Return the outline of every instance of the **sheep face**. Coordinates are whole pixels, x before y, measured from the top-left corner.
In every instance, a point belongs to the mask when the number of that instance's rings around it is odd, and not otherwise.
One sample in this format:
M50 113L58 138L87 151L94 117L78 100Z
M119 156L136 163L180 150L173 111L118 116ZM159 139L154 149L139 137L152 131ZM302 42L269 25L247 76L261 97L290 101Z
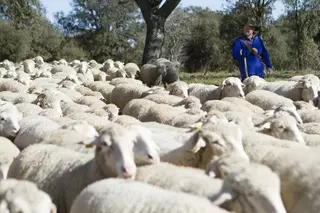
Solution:
M305 142L301 133L297 126L297 122L296 121L292 116L283 114L285 115L278 116L273 118L269 120L259 127L260 128L258 131L263 133L268 134L280 139L288 140L297 141L298 143L305 144Z
M204 148L206 151L211 153L212 157L218 158L226 153L233 152L237 153L243 157L244 159L249 160L249 156L245 153L242 142L242 133L240 128L234 124L229 124L222 123L214 124L209 122L200 127L199 131L195 135L195 142L194 146L192 150L193 153L197 153L200 149Z
M256 88L260 85L264 83L265 83L267 82L263 79L257 76L251 76L247 78L243 81L244 86L245 84L244 90L245 94L247 94L252 91L255 90L256 90Z
M40 190L32 183L25 181L10 179L6 179L8 180L3 181L0 189L0 213L12 213L16 212L29 213L57 213L56 207L53 203L49 195Z
M173 83L168 85L167 90L169 91L169 95L173 95L184 98L188 98L189 94L188 96L188 88L189 88L187 83L181 81L177 81Z
M226 185L231 186L232 189L238 193L238 198L236 203L240 204L240 210L235 210L238 212L257 213L255 212L264 213L286 213L286 211L280 195L280 179L277 174L271 171L271 169L266 166L263 166L259 164L253 164L249 165L240 165L240 169L229 172L223 179Z
M243 88L245 85L241 83L240 79L231 77L224 80L221 86L221 98L228 97L235 97L244 98L245 96L243 89Z
M18 110L15 106L10 104L6 102L0 104L0 135L4 137L11 138L9 139L14 138L20 129L19 121L20 123L20 121L23 117L22 113L18 111Z
M160 77L160 75L165 76L167 72L166 69L166 65L164 64L159 64L161 65L157 65L156 72Z
M319 96L318 97L319 85L320 82L318 77L311 74L303 76L300 80L299 80L295 86L297 88L301 88L302 90L302 100L308 102L310 102L317 101Z
M99 166L103 173L111 175L113 174L119 177L129 179L134 179L136 172L136 165L134 161L134 156L133 151L135 136L132 132L119 125L113 124L110 126L105 128L101 133L90 145L96 145L95 153L96 159Z
M140 125L132 125L128 127L131 132L132 130L133 134L136 134L136 138L134 142L134 149L135 163L140 166L141 165L156 164L160 163L159 148L152 138L152 132L148 129Z

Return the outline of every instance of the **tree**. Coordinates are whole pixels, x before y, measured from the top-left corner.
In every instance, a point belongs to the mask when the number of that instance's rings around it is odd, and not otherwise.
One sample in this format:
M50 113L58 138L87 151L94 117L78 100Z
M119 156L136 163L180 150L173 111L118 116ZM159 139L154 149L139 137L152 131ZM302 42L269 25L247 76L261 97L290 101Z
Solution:
M143 54L142 65L153 59L161 57L163 51L162 50L164 44L165 38L165 22L169 16L182 0L167 0L160 6L163 0L135 0L135 1L140 9L146 24L147 30Z

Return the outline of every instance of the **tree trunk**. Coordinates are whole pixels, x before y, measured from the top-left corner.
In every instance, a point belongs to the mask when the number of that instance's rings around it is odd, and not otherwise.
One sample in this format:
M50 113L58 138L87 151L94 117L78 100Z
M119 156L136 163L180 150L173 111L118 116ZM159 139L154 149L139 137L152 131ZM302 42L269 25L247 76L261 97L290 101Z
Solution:
M163 18L158 16L158 17L154 16L152 20L146 20L147 30L146 38L145 43L142 64L146 64L149 60L160 58L162 54L162 48L164 44L165 38L165 20L163 20Z

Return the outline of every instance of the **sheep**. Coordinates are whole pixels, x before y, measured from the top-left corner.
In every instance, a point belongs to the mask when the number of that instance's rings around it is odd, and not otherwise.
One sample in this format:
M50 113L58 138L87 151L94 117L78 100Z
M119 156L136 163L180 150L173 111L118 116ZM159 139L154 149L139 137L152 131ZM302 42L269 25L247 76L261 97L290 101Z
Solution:
M251 103L260 107L264 110L269 110L273 108L273 107L282 106L286 106L293 109L296 109L294 105L292 100L279 95L269 91L265 90L256 90L249 93L245 96L245 100Z
M32 103L36 101L37 97L37 95L33 94L23 93L7 91L4 91L0 92L0 98L1 100L10 102L14 104L23 103Z
M11 140L13 140L17 135L20 129L21 124L20 126L19 122L23 119L23 116L16 106L9 102L0 100L0 136L5 137Z
M188 98L189 94L188 96L188 89L189 87L187 83L183 81L179 81L181 80L177 81L173 82L175 83L168 84L167 90L169 91L169 95L173 95L184 98Z
M180 81L179 74L177 68L172 64L166 64L166 70L162 75L162 83L164 86L164 88L167 88L167 84L171 84L175 82ZM161 62L160 65L161 67Z
M35 65L36 65L35 61L31 59L26 59L28 60L23 61L24 72L27 73L33 73L35 70Z
M156 103L161 104L165 104L170 105L172 106L177 104L181 102L183 99L182 97L174 96L176 95L159 94L150 94L143 98L144 99L150 100Z
M63 64L55 66L49 71L56 76L57 73L63 73L63 75L64 77L70 75L74 75L74 77L77 73L75 69L67 65L61 65Z
M258 114L262 114L264 111L261 107L254 105L244 99L240 99L235 97L225 97L220 100L232 103L238 106L241 106L246 107L252 111L254 113Z
M113 78L110 82L109 81L110 85L116 86L120 84L130 84L143 85L142 81L134 79L128 78Z
M8 91L22 93L27 93L28 88L29 87L17 81L10 79L4 79L0 81L0 92L3 91Z
M140 98L140 97L144 91L145 92L149 88L143 85L127 84L120 84L116 86L115 87L111 93L111 103L115 104L119 109L121 111L122 111L127 103L133 99Z
M75 197L80 193L82 189L93 182L106 178L113 177L119 177L129 179L134 179L136 171L136 166L134 162L133 149L136 133L118 125L113 125L106 127L98 137L86 145L95 146L95 155L92 159L92 156L80 153L58 146L47 144L39 144L31 145L20 153L14 160L9 169L8 177L12 178L28 180L36 183L39 188L49 194L56 205L59 213L68 213Z
M87 84L85 86L94 91L97 91L101 93L105 99L106 99L107 103L111 103L111 96L112 90L113 90L115 86L112 85L107 82L101 82L97 81L99 82L91 82Z
M65 116L74 120L83 120L89 123L89 124L94 126L98 132L105 126L109 125L112 122L107 119L109 118L99 116L97 115L84 112L80 113L82 112L78 113L75 112L73 113L68 114Z
M151 88L150 88L144 92L142 94L140 97L141 98L143 98L151 94L158 94L169 95L169 91L165 90L165 88L159 86L155 86Z
M320 110L319 109L317 110L299 110L298 113L300 116L304 124L305 123L309 123L320 122L320 113L319 115Z
M280 176L281 182L281 194L283 202L288 212L293 213L302 212L315 213L319 211L319 186L318 188L319 172L319 148L315 147L308 149L280 149L271 147L264 156L259 156L253 160L269 167Z
M307 102L312 101L318 98L318 91L320 82L319 78L311 74L309 74L302 77L298 82L290 81L285 81L267 82L262 79L256 76L247 78L244 82L248 88L247 91L248 93L253 90L265 90L270 91L294 101L302 100Z
M126 63L123 69L126 71L126 76L127 74L128 78L130 78L134 79L138 72L139 74L140 70L140 69L137 64L130 62L128 63Z
M225 97L237 97L244 98L243 85L240 80L240 79L232 77L227 77L229 78L224 79L221 85L219 86L211 85L197 84L193 84L189 85L189 89L188 90L189 96L194 96L200 99L201 104L204 104L206 101L211 100L219 100Z
M235 112L241 112L245 114L253 116L251 115L255 114L247 107L240 105L236 105L233 103L221 100L209 100L211 101L207 101L202 105L201 109L207 112L209 112L213 110L217 111L226 112L230 111Z
M316 123L311 123L299 124L298 127L301 132L308 134L315 134L320 135L320 123L314 122Z
M237 125L229 123L228 124L220 123L216 124L210 123L205 123L199 130L195 131L188 141L184 143L181 147L174 149L163 155L161 155L161 162L168 162L177 165L193 167L200 168L204 169L211 160L218 158L226 153L233 151L238 153L244 157L248 159L248 157L243 148L242 141L242 131Z
M9 168L13 160L20 152L20 150L8 139L4 137L0 137L0 180L2 179L6 179Z
M117 116L112 119L112 122L115 123L123 125L136 124L140 124L141 122L137 119L131 116L125 115L119 115L121 116Z
M280 177L268 167L264 165L255 163L251 163L243 159L243 157L233 153L230 153L213 162L208 167L206 171L209 175L223 179L225 185L229 186L234 191L238 194L236 200L232 203L228 205L227 209L237 212L258 212L265 213L272 212L285 213L287 212L282 201L280 193ZM238 203L241 205L236 205Z
M21 112L23 117L38 115L42 110L43 112L43 110L40 106L30 103L18 103L20 104L15 104L15 105L17 108L19 112Z
M123 69L124 67L124 63L120 61L115 61L114 64L115 67L119 69Z
M155 86L159 85L162 81L163 76L166 75L167 70L166 69L166 65L164 64L155 65L151 64L145 64L141 67L140 76L140 80L149 87Z
M132 100L128 102L125 106L122 111L122 114L125 115L131 116L143 122L147 121L147 118L150 107L156 104L155 102L145 99L132 99Z
M101 100L100 100L97 98L93 96L84 96L82 97L76 101L77 104L86 105L93 109L97 109L105 107L107 105Z
M177 166L169 163L162 162L162 163L143 166L138 167L135 179L137 181L153 185L167 190L186 193L196 195L201 197L205 197L209 200L215 205L220 204L221 201L218 199L224 196L228 196L232 197L232 190L224 185L223 181L219 179L213 179L205 174L204 170L194 168Z
M13 142L20 150L24 149L28 146L39 142L42 138L45 133L51 131L55 130L59 128L59 126L57 123L46 117L38 115L34 116L28 116L23 118L20 122L20 129L15 138Z
M315 110L319 108L315 107L313 103L312 104L308 102L302 101L294 101L293 103L297 110Z
M188 96L190 97L185 98L179 102L172 106L184 106L184 108L189 109L193 108L194 109L198 108L199 110L202 106L202 104L201 104L199 99L193 96Z
M130 212L134 209L135 212L144 213L178 213L182 212L187 213L227 213L228 211L222 209L212 204L208 199L201 197L184 193L167 190L148 184L137 181L128 181L120 179L110 178L109 179L98 181L85 188L76 198L70 210L70 213L83 213L87 212L98 213L111 213L115 212L120 213L125 213Z
M29 181L12 179L8 179L0 182L0 202L1 204L0 211L4 213L12 213L17 212L28 213L26 212L33 213L56 213L56 207L48 194L42 191L33 183Z

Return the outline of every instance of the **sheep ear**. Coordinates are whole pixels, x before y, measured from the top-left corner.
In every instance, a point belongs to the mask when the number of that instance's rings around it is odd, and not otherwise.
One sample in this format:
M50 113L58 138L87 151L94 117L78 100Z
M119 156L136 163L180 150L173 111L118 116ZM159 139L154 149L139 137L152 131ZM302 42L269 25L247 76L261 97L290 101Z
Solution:
M234 190L227 188L229 189L224 189L211 200L213 200L213 204L217 206L220 206L226 202L231 200L235 198L237 195L237 194Z
M52 203L50 211L50 213L57 213L57 209L55 204Z
M92 148L98 144L99 140L99 138L97 137L92 138L94 139L89 139L78 142L78 144L85 145L86 148Z
M262 132L266 130L269 130L271 127L271 122L269 121L267 122L266 122L263 124L257 127L255 127L255 131L258 132Z
M206 146L206 142L205 141L201 136L199 132L197 133L196 133L195 137L196 141L194 141L195 143L194 142L193 146L190 151L195 154L202 148Z

